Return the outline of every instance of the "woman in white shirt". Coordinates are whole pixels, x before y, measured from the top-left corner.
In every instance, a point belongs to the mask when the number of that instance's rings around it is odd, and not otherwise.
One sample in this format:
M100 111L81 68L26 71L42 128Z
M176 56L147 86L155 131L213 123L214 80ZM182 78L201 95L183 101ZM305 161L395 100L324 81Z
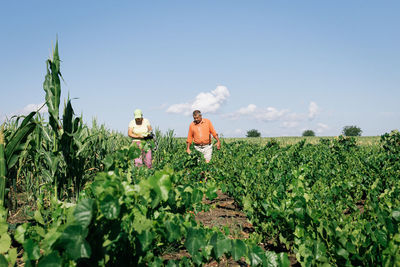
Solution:
M129 123L128 132L128 136L132 138L132 142L137 144L142 150L142 154L139 158L135 159L135 166L143 166L143 160L145 164L148 168L152 168L152 156L151 149L148 149L148 151L144 151L144 150L140 144L149 136L152 131L152 128L148 119L143 118L143 112L139 109L134 110L134 119Z

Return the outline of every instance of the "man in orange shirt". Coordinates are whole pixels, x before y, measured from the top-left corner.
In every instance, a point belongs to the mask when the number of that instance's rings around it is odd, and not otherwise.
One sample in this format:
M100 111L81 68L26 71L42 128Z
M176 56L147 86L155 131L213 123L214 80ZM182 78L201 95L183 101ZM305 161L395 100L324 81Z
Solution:
M195 149L203 154L207 163L211 160L212 153L211 134L217 141L217 149L220 150L220 141L218 135L215 130L210 120L203 118L201 113L198 109L193 112L193 117L194 121L190 124L189 129L187 140L187 147L186 151L189 155L191 153L190 146L194 140L194 144Z

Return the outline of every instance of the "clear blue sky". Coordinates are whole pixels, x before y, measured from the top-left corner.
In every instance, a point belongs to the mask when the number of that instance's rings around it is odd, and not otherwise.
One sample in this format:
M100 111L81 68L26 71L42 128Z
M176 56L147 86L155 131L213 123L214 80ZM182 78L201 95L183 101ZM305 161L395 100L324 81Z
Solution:
M226 137L244 137L247 130L256 128L265 136L298 136L306 129L311 129L321 136L339 135L345 125L358 125L363 131L363 135L379 135L400 127L400 1L368 1L364 0L322 1L229 1L3 1L0 6L0 122L14 114L21 114L44 102L43 80L46 71L45 62L57 37L62 64L61 69L65 82L62 86L64 100L70 94L77 115L83 114L84 121L90 124L94 117L108 128L126 133L135 108L141 108L153 126L163 130L174 129L177 136L186 136L193 108L201 108L204 117L211 119L218 133Z

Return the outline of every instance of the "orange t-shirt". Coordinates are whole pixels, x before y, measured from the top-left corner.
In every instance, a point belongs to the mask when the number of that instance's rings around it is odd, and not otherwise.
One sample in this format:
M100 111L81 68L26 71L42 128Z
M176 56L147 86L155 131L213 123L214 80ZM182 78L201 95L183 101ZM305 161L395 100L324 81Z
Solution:
M217 134L210 120L203 118L202 117L202 121L196 125L193 121L190 125L187 139L187 143L192 143L193 140L195 144L201 145L210 144L211 144L211 134L216 138L217 138Z

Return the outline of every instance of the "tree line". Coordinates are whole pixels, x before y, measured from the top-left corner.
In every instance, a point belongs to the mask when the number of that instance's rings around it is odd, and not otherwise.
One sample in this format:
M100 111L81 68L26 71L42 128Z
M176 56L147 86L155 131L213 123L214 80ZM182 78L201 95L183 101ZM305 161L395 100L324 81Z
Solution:
M342 135L347 136L361 136L362 132L361 128L357 126L353 125L351 126L344 126L342 131ZM261 137L261 133L256 129L252 129L247 131L246 137ZM309 136L316 136L315 132L312 130L308 129L308 130L303 131L302 136L306 137Z

